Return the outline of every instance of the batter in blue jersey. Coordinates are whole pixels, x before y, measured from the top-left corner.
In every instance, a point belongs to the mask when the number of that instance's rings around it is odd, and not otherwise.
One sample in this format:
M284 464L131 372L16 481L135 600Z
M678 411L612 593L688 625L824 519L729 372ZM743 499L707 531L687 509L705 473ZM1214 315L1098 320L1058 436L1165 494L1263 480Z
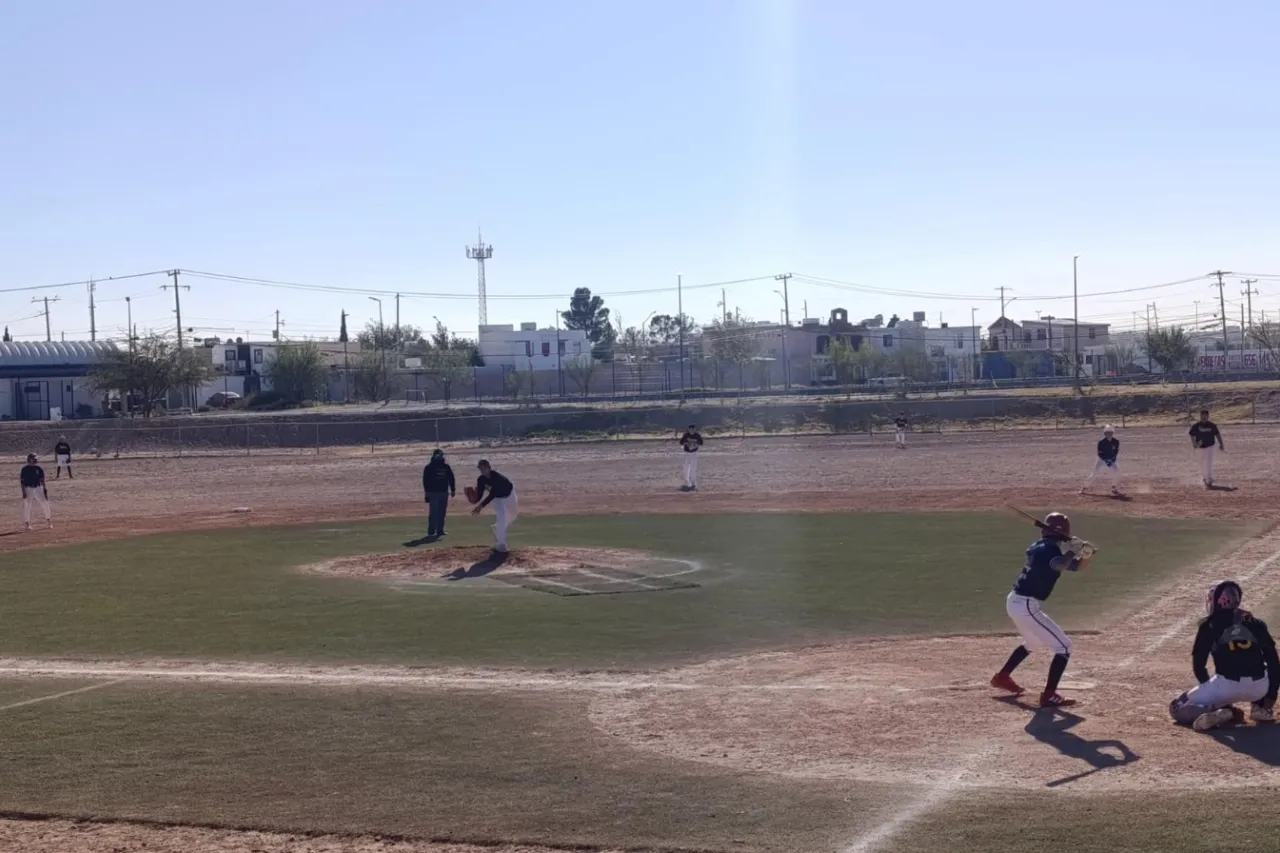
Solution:
M1012 679L1013 672L1029 655L1032 649L1041 648L1053 652L1047 682L1038 702L1043 709L1075 705L1075 700L1065 698L1058 693L1058 686L1068 664L1072 646L1070 638L1042 609L1063 572L1074 572L1087 567L1093 555L1093 546L1071 535L1070 522L1065 514L1054 512L1046 516L1042 524L1043 536L1027 549L1025 564L1006 600L1007 612L1024 641L1012 653L1003 668L990 681L992 687L1018 695L1025 691Z

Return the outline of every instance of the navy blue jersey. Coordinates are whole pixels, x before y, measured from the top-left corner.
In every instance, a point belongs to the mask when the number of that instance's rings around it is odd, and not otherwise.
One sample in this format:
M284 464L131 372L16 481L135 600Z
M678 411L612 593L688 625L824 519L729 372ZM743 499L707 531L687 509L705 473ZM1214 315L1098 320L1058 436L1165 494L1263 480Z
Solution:
M1109 464L1113 463L1118 459L1119 445L1119 440L1114 438L1104 438L1098 442L1097 449L1098 458Z
M1034 543L1026 550L1026 561L1023 569L1016 581L1013 589L1016 594L1043 601L1049 598L1062 572L1054 568L1054 564L1064 560L1060 565L1067 570L1075 570L1077 563L1068 556L1064 557L1057 540L1045 538Z
M1220 441L1220 430L1212 421L1195 422L1190 428L1189 433L1196 448L1207 448L1215 446L1216 442Z

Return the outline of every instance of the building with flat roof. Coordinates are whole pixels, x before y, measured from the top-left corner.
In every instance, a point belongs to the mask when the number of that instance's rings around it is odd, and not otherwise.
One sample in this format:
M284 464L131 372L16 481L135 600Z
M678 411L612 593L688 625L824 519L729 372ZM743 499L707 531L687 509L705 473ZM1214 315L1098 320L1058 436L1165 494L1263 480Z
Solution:
M106 354L117 351L117 344L108 341L22 342L0 342L0 420L45 420L102 415L104 396L90 388L86 378L90 369Z

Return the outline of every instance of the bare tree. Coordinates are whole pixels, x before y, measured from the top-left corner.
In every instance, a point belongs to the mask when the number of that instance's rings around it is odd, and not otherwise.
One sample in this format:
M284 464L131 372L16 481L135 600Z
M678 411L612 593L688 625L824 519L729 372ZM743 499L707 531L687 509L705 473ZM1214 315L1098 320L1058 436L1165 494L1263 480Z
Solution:
M591 381L598 369L598 362L589 355L584 357L572 360L565 365L565 372L583 394L584 400L588 396Z
M1280 323L1256 323L1249 327L1249 335L1263 352L1268 364L1259 365L1261 368L1272 371L1280 372Z

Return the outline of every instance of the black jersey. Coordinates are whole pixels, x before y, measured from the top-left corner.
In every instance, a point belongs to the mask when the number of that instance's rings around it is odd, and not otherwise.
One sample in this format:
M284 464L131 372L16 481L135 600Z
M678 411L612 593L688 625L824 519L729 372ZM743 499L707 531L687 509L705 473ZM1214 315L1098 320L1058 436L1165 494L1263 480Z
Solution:
M1189 433L1196 448L1206 448L1213 447L1220 439L1220 431L1217 425L1210 421L1198 422L1191 426Z
M1201 621L1193 646L1193 671L1201 684L1209 679L1206 663L1212 657L1216 674L1232 679L1249 678L1256 679L1269 678L1271 682L1268 699L1275 700L1280 682L1280 669L1275 642L1264 622L1237 611L1220 611Z
M697 452L703 443L703 438L699 432L693 431L687 431L680 437L679 441L685 452L690 453Z
M1015 594L1036 599L1043 602L1049 598L1063 570L1074 571L1078 568L1078 562L1070 556L1062 553L1058 540L1045 538L1034 543L1027 549L1025 564L1014 585L1013 590Z
M424 468L423 475L423 489L426 494L452 493L456 492L456 483L454 474L451 467L442 460L431 460Z
M1119 447L1120 441L1115 438L1104 438L1098 442L1097 451L1098 458L1109 464L1114 463L1118 457Z
M33 488L45 486L45 472L41 466L34 464L27 464L21 469L20 476L20 483L23 488Z
M899 417L895 419L895 427L897 430L904 431L908 428L908 422L907 418L903 417Z
M477 480L476 488L478 493L484 497L486 489L490 491L479 506L486 506L492 499L509 497L513 493L514 487L510 480L495 470L491 469L489 475L481 475Z
M55 446L54 450L55 456L65 456L70 457L71 453L71 446L66 441L60 441Z

